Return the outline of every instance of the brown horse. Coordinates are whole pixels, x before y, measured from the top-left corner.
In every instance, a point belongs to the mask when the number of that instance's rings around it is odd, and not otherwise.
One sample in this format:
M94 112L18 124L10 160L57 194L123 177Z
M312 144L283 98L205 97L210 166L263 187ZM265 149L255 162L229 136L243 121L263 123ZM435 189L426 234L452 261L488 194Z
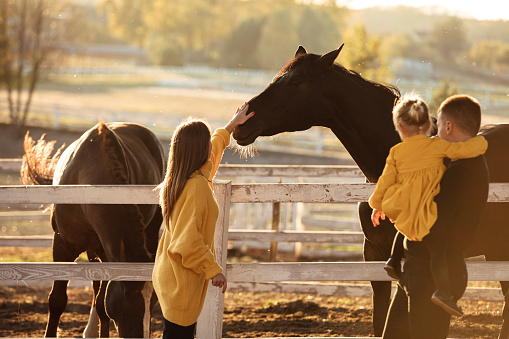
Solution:
M163 181L165 166L164 147L149 129L134 123L106 123L100 122L74 142L60 156L60 150L51 158L54 142L47 143L42 138L36 143L27 135L25 139L25 152L22 170L22 176L26 184L30 181L36 184L71 185L77 184L100 185L156 185ZM119 262L152 262L157 246L159 229L163 220L159 205L146 205L56 204L52 207L51 222L54 231L53 246L53 261L58 262L72 262L85 250L90 261ZM151 282L107 281L94 281L94 295L89 323L84 333L84 337L108 337L110 318L114 320L120 337L148 337L150 333L150 314L156 299ZM49 315L45 337L56 337L59 321L67 303L67 281L54 281L49 297Z
M233 136L239 145L250 145L258 136L271 136L279 133L305 130L313 126L322 126L330 128L346 148L366 177L369 182L375 183L381 174L390 148L400 141L392 121L392 110L395 102L401 95L396 87L367 80L354 71L349 70L334 62L340 53L341 47L322 56L308 53L301 45L294 56L279 72L265 90L249 101L250 110L256 111L256 115L235 130ZM487 260L509 260L509 228L505 222L506 216L509 212L509 203L488 203L474 245L468 250L467 256L484 255ZM482 133L489 142L489 148L485 156L490 172L490 182L509 182L509 125L496 125L484 128ZM359 203L359 218L365 237L363 253L366 261L384 261L388 259L395 230L387 220L382 227L372 228L370 216L372 212L367 203ZM374 331L376 336L381 336L390 300L391 282L372 282L374 311L373 316ZM509 308L507 304L509 297L509 282L500 282L506 301L503 314L504 322L499 338L509 338Z

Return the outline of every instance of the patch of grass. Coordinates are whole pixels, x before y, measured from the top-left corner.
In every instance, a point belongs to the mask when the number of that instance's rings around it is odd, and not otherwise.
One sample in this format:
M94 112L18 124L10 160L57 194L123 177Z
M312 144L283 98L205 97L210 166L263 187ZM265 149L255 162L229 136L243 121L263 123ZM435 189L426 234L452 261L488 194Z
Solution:
M15 247L0 247L0 262L53 262L52 252L52 248L37 248ZM88 262L88 259L85 253L82 253L77 260L79 262Z
M52 231L48 215L46 220L43 220L34 218L34 220L2 220L0 227L0 236L17 236L40 235L50 235L54 231Z
M8 247L0 248L0 262L52 262L52 252L51 248L30 248Z
M486 288L500 288L500 283L497 281L469 281L467 286L469 287Z
M278 303L272 300L273 299L269 299L264 303L264 307L272 306L277 304Z
M1 172L0 170L0 185L19 185L20 183L20 176L19 172Z
M100 88L114 87L119 88L128 88L144 86L154 86L162 79L161 75L147 74L112 74L108 75L98 74L85 75L79 74L67 74L65 75L53 75L43 81L41 81L39 85L41 89L49 90L68 91L69 89L69 85L75 86L79 86L85 90L87 89L95 91Z

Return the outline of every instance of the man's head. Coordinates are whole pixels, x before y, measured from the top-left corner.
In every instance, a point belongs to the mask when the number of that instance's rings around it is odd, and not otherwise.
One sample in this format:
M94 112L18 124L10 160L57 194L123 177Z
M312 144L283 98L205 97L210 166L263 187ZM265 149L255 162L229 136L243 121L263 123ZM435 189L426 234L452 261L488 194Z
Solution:
M438 110L438 137L441 139L454 142L464 141L477 135L481 122L481 108L479 102L473 97L466 95L455 95L450 97L443 102Z

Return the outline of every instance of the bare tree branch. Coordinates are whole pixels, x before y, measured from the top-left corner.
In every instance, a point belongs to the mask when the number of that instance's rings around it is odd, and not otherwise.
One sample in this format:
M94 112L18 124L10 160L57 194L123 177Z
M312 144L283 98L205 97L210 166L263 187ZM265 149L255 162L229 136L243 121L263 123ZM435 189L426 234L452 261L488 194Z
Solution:
M35 89L40 77L40 73L44 63L53 49L55 34L51 33L52 29L49 2L54 6L55 1L51 2L43 0L19 0L11 2L0 1L1 29L0 38L3 55L7 55L3 60L3 65L4 74L1 80L6 85L9 108L11 124L25 125Z

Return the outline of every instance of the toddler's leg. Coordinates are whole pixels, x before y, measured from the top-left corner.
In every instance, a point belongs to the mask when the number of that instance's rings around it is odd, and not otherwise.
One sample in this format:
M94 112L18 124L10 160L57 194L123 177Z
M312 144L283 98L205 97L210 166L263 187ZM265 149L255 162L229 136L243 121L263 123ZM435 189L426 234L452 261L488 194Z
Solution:
M403 240L404 242L404 235L399 232L397 232L394 238L391 256L384 266L384 268L389 276L395 279L399 280L401 277L401 261L403 257L404 253Z

